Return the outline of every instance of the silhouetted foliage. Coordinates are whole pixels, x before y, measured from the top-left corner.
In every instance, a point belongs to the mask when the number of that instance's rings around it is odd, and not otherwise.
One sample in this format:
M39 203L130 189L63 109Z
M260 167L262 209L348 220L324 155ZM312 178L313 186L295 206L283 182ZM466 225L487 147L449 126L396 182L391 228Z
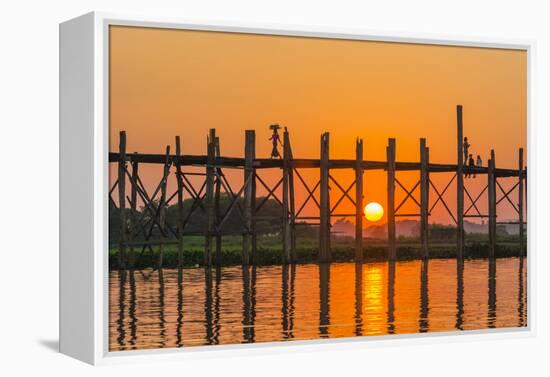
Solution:
M256 234L278 234L281 230L282 207L275 199L268 199L255 215L259 218L256 222ZM198 234L205 231L207 222L206 212L203 207L193 204L193 199L185 199L183 203L184 220L189 218L184 230L185 233ZM158 200L147 208L143 207L136 211L126 209L128 224L133 217L138 230L145 229L147 233L151 230L153 217L158 220L158 216L153 216L158 212ZM237 205L230 213L222 228L222 234L242 234L245 229L240 214L239 207L244 208L243 198L239 198ZM119 241L120 235L120 210L111 205L109 212L109 236L111 244ZM174 234L169 229L176 231L178 226L178 203L166 207L166 220L167 236L174 238ZM220 216L224 218L233 200L226 194L221 194L220 199ZM152 229L152 237L159 237L160 233L157 224ZM311 233L308 226L300 226L299 234ZM133 240L143 240L143 234L142 230ZM256 199L258 205L264 201L263 196Z

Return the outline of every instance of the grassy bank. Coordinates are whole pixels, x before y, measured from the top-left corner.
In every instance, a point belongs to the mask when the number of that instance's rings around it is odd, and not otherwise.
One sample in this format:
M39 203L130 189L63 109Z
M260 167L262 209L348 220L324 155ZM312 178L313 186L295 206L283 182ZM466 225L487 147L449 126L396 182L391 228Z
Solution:
M281 243L278 237L265 236L258 239L257 253L254 257L254 263L258 265L276 265L281 263ZM203 264L204 252L204 237L188 237L184 243L184 265L189 267ZM235 236L228 236L223 239L221 260L223 265L241 265L241 237ZM333 262L353 262L355 252L352 238L336 237L331 241L332 257ZM317 240L312 238L299 240L296 252L296 263L309 263L316 262L318 257ZM387 257L387 247L384 240L372 240L364 241L364 261L385 261ZM418 240L412 239L401 239L397 247L398 260L408 260L421 259L422 255ZM133 247L137 262L136 269L152 267L158 265L158 248L153 246L154 254L147 248L141 255L142 247ZM466 243L464 255L468 259L486 258L488 254L488 243L478 240L472 240ZM456 258L456 249L454 243L430 244L430 258ZM518 256L520 252L519 244L503 239L497 246L496 257L509 257ZM177 267L177 246L172 244L164 246L163 266L167 268ZM118 269L118 248L112 247L109 254L109 263L110 269Z

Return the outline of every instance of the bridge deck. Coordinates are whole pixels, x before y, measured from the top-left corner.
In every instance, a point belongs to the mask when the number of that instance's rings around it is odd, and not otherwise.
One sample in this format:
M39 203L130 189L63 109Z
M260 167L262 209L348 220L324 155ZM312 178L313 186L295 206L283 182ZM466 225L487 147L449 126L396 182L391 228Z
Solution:
M136 154L126 154L127 161L135 161L140 163L159 164L164 164L166 160L166 156L162 154ZM244 168L245 159L236 157L216 157L214 165L218 167L235 168ZM184 166L206 166L207 162L207 155L180 155L180 164ZM279 168L283 168L283 159L254 159L254 166L256 169ZM355 169L356 160L352 159L331 159L329 162L329 169ZM294 159L289 162L295 168L320 168L320 159ZM456 172L457 168L457 164L444 164L430 163L427 168L431 172ZM396 162L396 171L420 171L421 167L420 162ZM383 161L372 161L364 160L362 166L364 170L386 170L387 166L387 162ZM517 177L520 171L516 169L495 168L495 174L500 177ZM488 167L475 168L468 168L467 171L474 174L488 174ZM113 152L109 152L109 162L119 162L119 153ZM174 155L169 155L170 160L175 161L177 157Z

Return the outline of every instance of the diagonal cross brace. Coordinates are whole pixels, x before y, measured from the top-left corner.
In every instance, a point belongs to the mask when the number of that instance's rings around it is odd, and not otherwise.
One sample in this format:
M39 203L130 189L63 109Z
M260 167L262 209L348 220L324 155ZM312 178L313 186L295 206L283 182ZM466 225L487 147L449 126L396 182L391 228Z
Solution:
M296 170L297 175L300 179L308 192L308 195L298 210L295 215L295 217L298 217L299 215L305 207L310 199L312 199L320 210L320 205L314 195L315 192L320 185L320 180L316 183L312 190L310 190L308 186L305 183L297 171Z
M346 198L348 198L353 205L355 206L356 204L355 200L352 199L349 194L349 191L355 186L356 182L355 180L352 182L346 190L343 189L333 177L329 175L329 177L343 193L343 194L337 201L330 211L331 216L332 215L340 203Z
M413 194L416 189L420 184L420 179L409 192L395 177L396 184L397 183L407 194L405 197L396 208L394 211L395 214L397 214L398 210L404 205L409 197L419 206L417 207L421 207L420 203L414 198Z
M476 205L477 201L480 199L484 192L488 189L488 185L486 185L484 189L480 191L480 193L475 197L477 198L473 199L472 198L469 193L464 187L464 189L471 202L471 204L468 208L464 213L465 217L467 215L471 208L475 207L476 210L479 215L482 215Z
M443 196L452 183L456 177L456 173L451 180L449 182L441 193L438 191L436 187L430 179L429 182L432 187L436 193L438 197L436 201L432 206L429 211L430 214L434 208L439 201L443 204L449 214L453 220L455 224L458 222L447 205L443 198Z
M471 204L468 208L464 213L464 216L467 216L470 209L474 208L479 216L483 216L476 204L477 202L485 191L487 190L488 186L488 184L477 196L474 200L473 197L472 197L466 187L464 185L464 191L468 197L471 203Z
M509 195L519 184L519 182L514 185L511 189L506 192L499 182L495 178L495 181L497 185L503 194L503 195L496 203L497 206L503 199L506 199L518 214L520 212L519 210L509 197Z
M270 197L272 197L282 206L284 205L283 204L279 198L275 195L275 191L283 182L283 178L281 178L273 188L274 189L270 189L266 183L262 180L260 176L256 175L256 177L268 192L267 196L263 199L261 203L257 206L255 211L258 212L264 204L268 201Z
M253 174L250 174L246 179L243 185L230 204L230 205L222 217L221 220L217 226L217 231L219 232L229 217L232 211L237 204L239 198L242 194L249 183L252 178L253 180Z

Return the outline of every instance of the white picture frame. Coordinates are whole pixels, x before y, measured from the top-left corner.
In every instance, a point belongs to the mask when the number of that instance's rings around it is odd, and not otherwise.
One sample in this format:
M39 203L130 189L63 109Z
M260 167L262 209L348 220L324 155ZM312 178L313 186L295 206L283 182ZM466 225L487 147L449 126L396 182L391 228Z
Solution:
M155 17L142 17L92 12L60 24L60 352L91 364L101 364L141 359L226 356L234 354L259 354L269 352L295 352L296 347L303 349L317 349L325 347L366 347L377 346L388 341L408 343L473 340L489 337L493 339L531 336L535 334L536 322L533 298L535 275L536 252L533 241L528 243L528 326L524 328L469 331L461 334L454 332L335 339L238 345L210 346L153 350L108 352L108 122L108 29L110 25L128 25L145 27L233 32L411 43L517 49L526 51L528 56L528 160L532 169L537 162L534 156L534 129L532 123L533 106L532 95L534 41L524 41L425 35L412 33L384 33L362 30L335 29L230 23L193 22ZM532 222L536 209L529 205L527 222L529 238L534 240ZM534 189L532 184L528 186L530 198Z

